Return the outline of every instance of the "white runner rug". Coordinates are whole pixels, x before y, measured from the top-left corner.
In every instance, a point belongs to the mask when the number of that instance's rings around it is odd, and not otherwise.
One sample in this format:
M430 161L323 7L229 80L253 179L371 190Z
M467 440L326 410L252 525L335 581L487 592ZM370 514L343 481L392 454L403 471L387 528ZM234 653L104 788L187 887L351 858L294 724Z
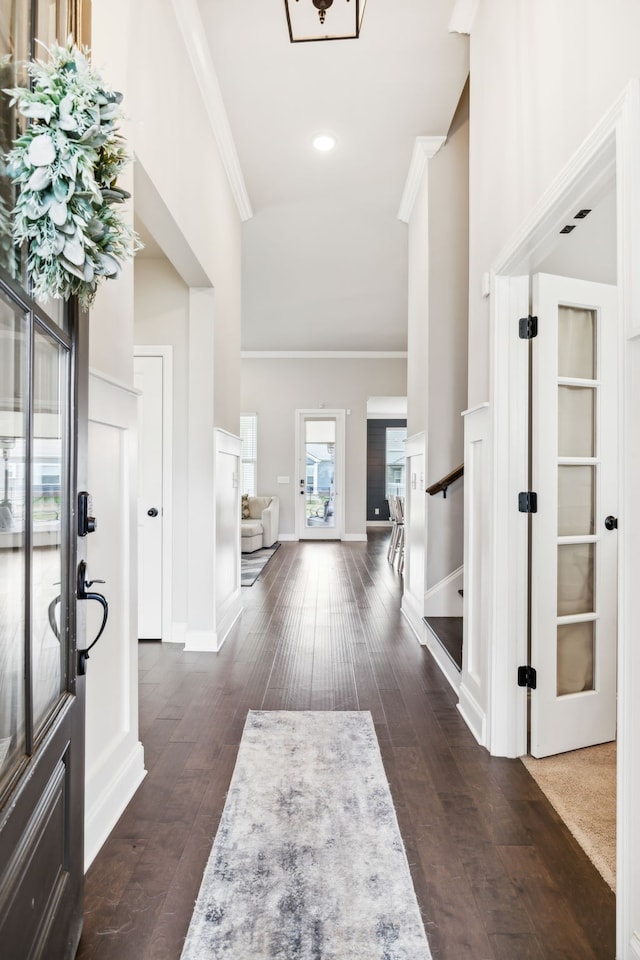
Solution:
M427 960L431 958L370 713L366 712L321 712L251 711L248 716L226 804L205 873L181 960Z

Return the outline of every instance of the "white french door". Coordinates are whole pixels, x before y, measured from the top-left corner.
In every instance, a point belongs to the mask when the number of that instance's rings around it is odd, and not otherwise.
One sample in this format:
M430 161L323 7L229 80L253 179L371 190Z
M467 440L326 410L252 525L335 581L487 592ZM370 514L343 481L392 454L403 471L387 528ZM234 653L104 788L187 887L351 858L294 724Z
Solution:
M531 438L532 490L537 493L537 511L531 523L531 662L537 673L537 688L531 692L531 754L541 757L612 740L616 734L617 570L617 297L615 287L548 275L533 277L533 312L538 316L538 334L532 344L532 429Z
M344 411L297 411L297 507L296 528L299 539L342 539L344 525L343 497L344 481Z

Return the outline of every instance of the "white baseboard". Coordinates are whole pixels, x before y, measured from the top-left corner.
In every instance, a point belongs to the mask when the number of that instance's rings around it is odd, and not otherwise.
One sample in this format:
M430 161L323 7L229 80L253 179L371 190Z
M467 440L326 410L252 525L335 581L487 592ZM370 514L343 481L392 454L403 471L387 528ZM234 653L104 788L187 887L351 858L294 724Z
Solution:
M124 738L97 770L87 770L85 821L85 873L93 861L145 777L147 772L144 766L144 753L142 744L138 741L133 744Z
M366 525L368 527L378 527L390 529L392 525L391 521L387 520L375 521L367 520Z
M421 615L417 613L415 602L409 595L405 594L402 600L401 611L420 643L427 648L455 692L459 692L461 676L447 653L424 622Z
M279 542L296 542L300 539L294 534L279 534L278 539Z
M366 542L367 538L366 533L362 534L343 534L341 538L342 542Z
M463 616L463 598L457 591L463 587L463 576L464 568L461 566L449 575L430 588L425 594L424 604L425 616Z
M171 630L171 636L165 641L167 642L184 644L186 642L187 624L186 622L182 622L174 621Z
M185 636L185 652L218 652L219 648L218 634L214 630L193 630L187 629Z
M240 587L225 605L224 609L220 615L217 632L218 644L218 651L222 647L233 627L241 616L243 611Z
M458 709L470 730L478 742L482 746L486 746L486 714L462 682L459 688L459 698Z

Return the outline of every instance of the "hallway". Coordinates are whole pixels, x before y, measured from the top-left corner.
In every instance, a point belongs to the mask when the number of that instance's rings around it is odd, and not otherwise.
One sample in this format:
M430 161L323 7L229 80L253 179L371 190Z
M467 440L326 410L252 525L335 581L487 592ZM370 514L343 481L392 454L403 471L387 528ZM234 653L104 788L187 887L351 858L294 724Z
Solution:
M613 960L615 953L615 898L519 761L491 758L473 739L455 707L455 696L425 649L421 648L399 613L401 581L386 561L388 531L370 528L368 543L284 543L254 587L243 589L244 615L219 654L183 654L181 646L140 644L140 731L148 775L87 875L85 928L77 960L178 960L235 761L247 709L368 710L372 712L434 960Z

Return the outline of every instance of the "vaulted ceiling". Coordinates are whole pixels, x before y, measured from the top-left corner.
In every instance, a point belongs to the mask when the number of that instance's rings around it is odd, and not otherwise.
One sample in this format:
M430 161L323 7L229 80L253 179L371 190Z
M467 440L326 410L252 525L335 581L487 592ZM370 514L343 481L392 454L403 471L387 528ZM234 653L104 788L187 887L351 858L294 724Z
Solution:
M243 350L406 350L407 302L407 227L397 216L416 136L446 135L468 73L468 37L448 30L456 0L367 0L360 39L291 44L287 28L284 0L197 0L253 212L243 226ZM331 153L317 153L310 144L313 133L329 130L338 144Z

